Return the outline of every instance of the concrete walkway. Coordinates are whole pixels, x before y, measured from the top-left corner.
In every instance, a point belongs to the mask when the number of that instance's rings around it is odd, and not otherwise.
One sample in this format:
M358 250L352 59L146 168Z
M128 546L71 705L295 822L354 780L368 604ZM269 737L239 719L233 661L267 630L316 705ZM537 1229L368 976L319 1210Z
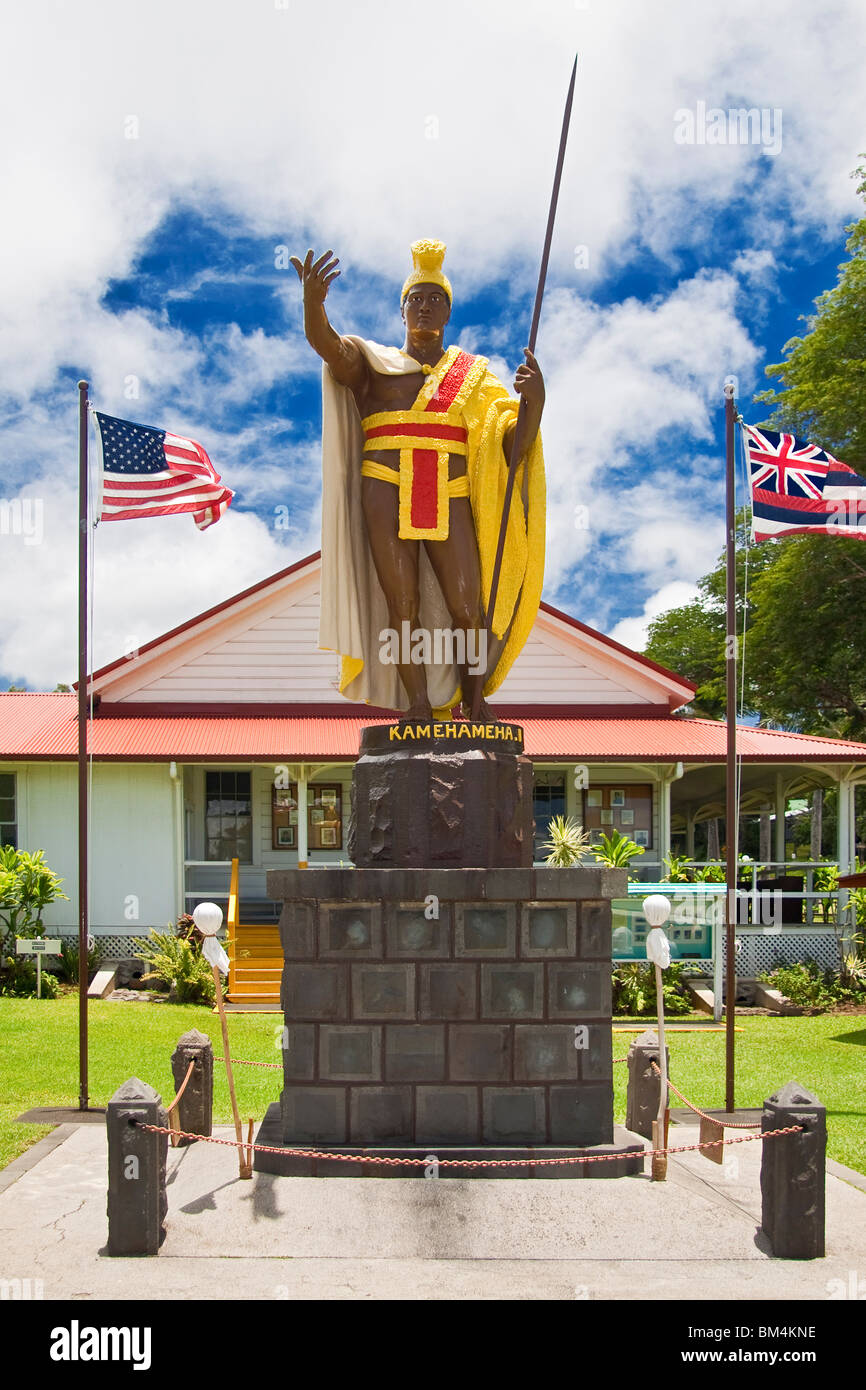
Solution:
M827 1166L827 1257L812 1262L772 1259L760 1226L760 1141L728 1147L723 1167L696 1153L670 1158L665 1184L641 1177L568 1181L461 1179L284 1178L261 1174L241 1183L234 1150L206 1144L169 1150L167 1235L158 1258L115 1259L105 1256L107 1145L103 1125L65 1123L0 1173L0 1279L41 1279L46 1299L170 1299L202 1297L244 1299L777 1299L828 1300L834 1279L849 1284L852 1270L866 1275L866 1179L834 1163ZM698 1142L698 1130L690 1125L671 1125L671 1145ZM234 1138L229 1129L217 1129L218 1137Z

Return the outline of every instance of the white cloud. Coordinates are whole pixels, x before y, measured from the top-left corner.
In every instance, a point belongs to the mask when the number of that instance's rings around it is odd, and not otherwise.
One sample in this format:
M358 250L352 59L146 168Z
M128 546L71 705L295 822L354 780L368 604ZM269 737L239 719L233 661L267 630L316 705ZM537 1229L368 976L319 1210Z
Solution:
M252 514L229 509L219 522L200 533L189 515L99 525L94 538L92 666L96 669L318 548L317 534L287 535ZM24 535L0 536L0 591L7 595L3 628L0 634L0 668L12 682L50 689L59 681L70 683L77 677L77 496L74 489L43 480L21 493L42 503L41 543L30 543ZM27 595L27 602L13 602L11 595Z
M642 612L639 616L624 618L615 625L609 634L613 639L634 650L640 652L645 646L649 624L667 610L683 606L689 603L697 597L699 592L696 586L682 581L674 581L664 585L647 599Z
M656 584L673 579L692 581L711 566L723 537L706 523L707 510L724 493L723 461L695 453L693 439L709 441L721 407L721 386L728 371L739 373L742 391L754 375L759 353L735 313L736 281L724 274L702 274L680 284L670 296L645 305L633 300L602 310L563 290L552 294L538 353L547 375L547 401L543 431L548 474L548 533L546 593L555 604L557 593L573 584L579 588L589 554L615 546L617 566Z
M373 8L341 0L329 9L326 39L316 9L245 6L238 0L152 0L145 14L115 0L93 0L85 27L67 4L50 0L36 8L20 6L6 19L8 52L39 54L39 64L10 62L4 75L6 172L2 300L14 337L25 349L4 387L26 392L50 373L59 355L74 356L77 322L112 278L129 273L147 236L178 198L248 227L331 243L344 258L345 285L374 268L397 279L406 267L406 243L418 234L439 234L450 243L456 292L507 270L531 283L543 226L570 55L579 46L581 57L554 252L554 272L573 278L573 245L586 243L597 271L641 241L663 256L706 233L705 215L733 198L745 209L753 192L764 224L768 207L821 234L834 233L856 204L847 175L856 159L863 108L861 61L866 14L856 0L793 15L788 4L730 0L721 25L717 11L681 0L663 7L605 5L584 11L552 0L528 8L514 0L483 0L473 6L447 6L436 16L385 0ZM785 118L784 150L773 160L752 146L682 146L673 141L674 111L698 102L781 107Z
M719 543L704 523L706 495L719 483L709 444L722 378L731 370L753 384L760 351L738 317L743 285L765 294L788 240L836 237L858 206L849 176L862 144L864 7L856 0L794 11L786 0L731 0L723 12L685 0L658 6L495 0L425 9L382 0L374 7L338 0L328 10L235 0L154 0L144 9L116 0L90 0L85 18L61 0L10 9L2 96L4 139L4 253L0 261L0 469L7 498L25 484L44 493L52 541L39 548L0 544L3 591L28 592L28 608L0 638L0 671L51 684L74 665L74 402L57 390L61 370L87 375L102 408L203 437L224 476L257 503L281 484L281 439L293 441L285 474L297 501L297 554L313 548L318 471L314 444L286 407L255 435L226 425L215 403L214 380L231 406L319 368L301 339L298 287L290 270L273 288L288 310L285 337L233 326L196 335L143 308L110 311L102 301L113 279L133 277L151 232L180 204L261 239L262 266L244 259L240 287L273 277L273 245L335 247L345 270L329 300L338 328L391 342L401 329L394 298L415 236L442 235L457 297L493 280L508 283L506 304L533 289L571 53L581 56L553 253L539 352L549 385L544 435L550 476L548 594L581 581L581 567L604 549L624 572L663 590L708 569ZM124 638L123 592L140 594L151 635L293 558L263 522L235 511L200 538L188 518L128 525L99 543L105 660ZM720 212L730 206L746 223L731 274L692 275L665 298L598 308L589 294L648 251L675 267L682 251L710 245ZM750 146L682 146L674 141L674 112L698 103L782 108L784 139L775 159ZM168 300L232 276L202 245L201 263ZM502 323L468 330L478 351L501 352L508 338ZM645 462L664 454L667 492L641 481ZM130 375L141 381L135 413L123 391ZM589 505L589 530L574 529L578 505ZM577 244L589 249L588 270L573 265ZM171 421L151 407L171 402Z

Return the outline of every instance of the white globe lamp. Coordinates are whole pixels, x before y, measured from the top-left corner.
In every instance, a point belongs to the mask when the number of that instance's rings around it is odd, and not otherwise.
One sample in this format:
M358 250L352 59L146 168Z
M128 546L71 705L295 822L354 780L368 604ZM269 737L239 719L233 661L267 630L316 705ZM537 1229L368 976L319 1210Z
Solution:
M198 904L192 914L194 923L204 937L211 937L217 935L222 926L223 918L223 911L217 904L207 902Z

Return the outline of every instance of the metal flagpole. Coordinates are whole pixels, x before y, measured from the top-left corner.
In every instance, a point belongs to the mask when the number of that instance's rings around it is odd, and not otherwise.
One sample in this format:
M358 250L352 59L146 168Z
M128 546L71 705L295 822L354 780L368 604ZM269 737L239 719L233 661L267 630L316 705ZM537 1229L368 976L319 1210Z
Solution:
M558 154L528 344L529 352L534 354L544 291L572 108L578 58L576 53L564 111ZM517 468L523 453L526 429L526 400L521 397L511 448L503 509L487 607L486 624L488 646L491 637L508 521ZM481 704L483 681L478 681L471 714L477 715Z
M737 649L735 545L736 540L735 497L735 431L737 412L735 400L736 380L729 376L725 382L726 496L726 715L727 737L726 762L726 811L725 822L726 844L726 1058L725 1111L735 1111L735 1081L736 919L738 815L739 811L735 780L737 743L736 714L736 663Z
M88 825L87 744L88 609L88 427L88 382L83 380L78 382L79 396L79 496L78 655L78 904L79 1042L79 1111L88 1110L88 1027L87 1004L88 977Z

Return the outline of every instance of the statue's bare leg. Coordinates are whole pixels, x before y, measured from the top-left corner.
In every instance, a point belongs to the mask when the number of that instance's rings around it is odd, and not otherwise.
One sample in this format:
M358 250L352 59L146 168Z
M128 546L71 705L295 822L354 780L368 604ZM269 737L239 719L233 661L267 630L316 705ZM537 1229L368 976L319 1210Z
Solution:
M361 497L374 566L387 603L390 624L402 644L403 622L410 623L410 632L417 628L419 616L419 542L399 539L399 492L397 487L383 480L361 477ZM398 671L409 700L409 707L401 719L431 719L432 711L428 696L424 664L398 663Z
M454 629L465 633L467 662L459 667L460 675L463 713L469 716L476 690L480 696L486 676L486 633L481 602L481 577L477 543L469 498L452 498L450 502L449 536L445 541L425 541L427 553L443 594ZM487 722L497 717L481 697L478 716Z

